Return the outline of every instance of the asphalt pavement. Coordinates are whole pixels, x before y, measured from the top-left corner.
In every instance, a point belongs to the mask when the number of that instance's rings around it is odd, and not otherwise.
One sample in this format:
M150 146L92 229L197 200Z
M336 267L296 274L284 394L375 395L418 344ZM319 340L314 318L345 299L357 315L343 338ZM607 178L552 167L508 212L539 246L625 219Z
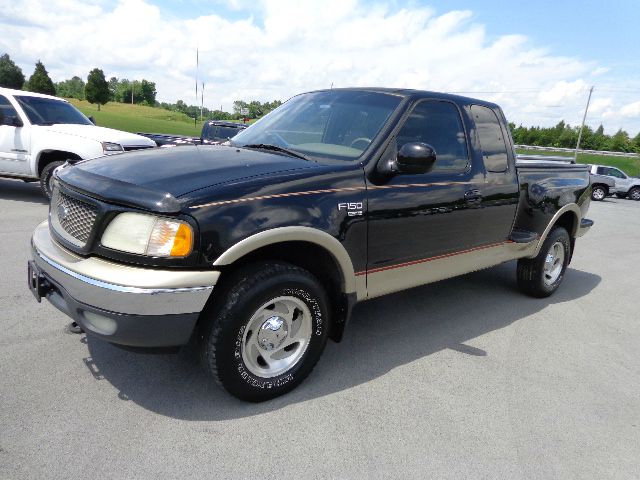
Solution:
M279 399L257 405L240 402L222 391L201 371L190 349L175 355L144 355L128 352L92 338L66 333L68 319L45 301L38 304L25 285L30 233L47 216L47 206L36 185L0 179L0 479L335 478L639 479L640 470L640 202L613 199L591 204L589 216L596 224L578 243L572 263L559 292L547 300L527 298L515 288L515 262L359 304L341 345L330 342L316 369L298 389Z

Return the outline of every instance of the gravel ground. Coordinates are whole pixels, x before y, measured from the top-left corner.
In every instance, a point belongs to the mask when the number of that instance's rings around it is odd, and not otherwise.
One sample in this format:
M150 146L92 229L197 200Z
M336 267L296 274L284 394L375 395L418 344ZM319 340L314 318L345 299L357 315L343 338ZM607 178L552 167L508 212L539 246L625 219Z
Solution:
M25 285L30 233L46 217L47 207L36 185L0 179L0 479L173 478L487 478L640 479L640 325L637 315L640 273L640 202L613 199L591 204L590 216L596 224L579 244L561 290L548 300L525 298L516 288L514 263L359 304L342 344L330 343L315 371L300 388L281 398L258 405L242 403L227 395L201 372L191 350L174 355L144 355L127 352L95 339L64 332L69 320L45 301L38 305Z

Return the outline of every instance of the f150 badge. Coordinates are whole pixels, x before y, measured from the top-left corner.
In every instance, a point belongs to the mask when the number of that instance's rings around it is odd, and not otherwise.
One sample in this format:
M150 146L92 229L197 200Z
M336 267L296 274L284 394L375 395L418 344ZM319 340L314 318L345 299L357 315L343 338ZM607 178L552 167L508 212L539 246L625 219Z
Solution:
M337 203L337 207L339 211L345 210L348 216L363 216L363 202L350 202L348 203Z

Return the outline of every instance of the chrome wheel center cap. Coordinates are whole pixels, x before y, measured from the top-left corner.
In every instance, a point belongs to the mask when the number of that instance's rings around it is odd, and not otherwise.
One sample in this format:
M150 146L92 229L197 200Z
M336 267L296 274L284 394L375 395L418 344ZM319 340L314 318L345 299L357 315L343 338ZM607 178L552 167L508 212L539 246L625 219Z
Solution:
M280 347L284 342L288 335L288 328L284 319L278 316L272 316L263 323L258 333L258 343L261 348L268 351L274 350Z

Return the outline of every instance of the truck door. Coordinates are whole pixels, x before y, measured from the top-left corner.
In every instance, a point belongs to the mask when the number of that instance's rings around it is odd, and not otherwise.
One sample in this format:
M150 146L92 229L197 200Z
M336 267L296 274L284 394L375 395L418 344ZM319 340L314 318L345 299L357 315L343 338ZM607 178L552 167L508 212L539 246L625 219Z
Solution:
M633 180L628 177L625 173L618 169L614 167L605 167L607 172L603 174L614 178L615 186L618 191L627 192L630 188ZM604 167L599 167L598 172L599 170Z
M483 162L485 173L485 181L479 185L480 201L480 208L475 212L478 222L478 226L474 233L475 242L479 245L503 242L509 238L516 213L519 194L519 188L517 176L509 134L505 129L506 122L499 119L503 117L501 112L497 112L487 106L471 105L470 110L475 127L474 131L476 144L474 161Z
M20 119L16 110L7 97L0 95L0 171L7 173L29 175L29 139L28 128L14 126L15 119Z
M437 100L423 100L416 104L396 136L397 147L410 142L425 142L436 150L437 158L433 171L423 174L399 174L385 180L381 184L368 181L367 189L368 205L368 239L367 287L369 298L428 282L424 269L433 267L441 279L458 273L452 270L449 276L445 271L449 266L448 260L463 252L471 250L478 245L476 230L480 227L478 223L477 208L481 200L479 190L484 181L482 169L478 170L472 165L466 131L459 108L453 102ZM443 261L429 264L433 260Z

